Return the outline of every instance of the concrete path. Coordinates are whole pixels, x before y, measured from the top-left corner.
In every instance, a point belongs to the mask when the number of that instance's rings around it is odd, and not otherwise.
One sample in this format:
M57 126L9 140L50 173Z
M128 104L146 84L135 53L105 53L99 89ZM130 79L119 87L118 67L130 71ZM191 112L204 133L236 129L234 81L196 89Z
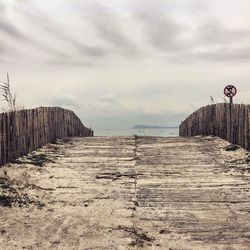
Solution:
M250 250L250 159L247 152L241 149L234 151L224 151L228 143L215 137L185 139L179 138L139 137L97 137L93 138L77 138L62 144L49 145L36 153L41 159L48 162L42 167L26 164L37 159L34 155L0 169L0 192L2 183L8 186L0 196L5 199L6 203L0 201L0 249L141 249L161 249L182 250L187 249L236 250Z

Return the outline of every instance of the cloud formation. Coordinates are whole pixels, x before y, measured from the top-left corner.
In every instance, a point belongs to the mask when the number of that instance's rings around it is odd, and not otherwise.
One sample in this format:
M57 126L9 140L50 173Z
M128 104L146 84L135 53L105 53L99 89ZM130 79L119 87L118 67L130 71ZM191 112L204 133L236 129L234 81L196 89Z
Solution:
M16 7L10 11L5 4L1 4L0 30L6 41L13 40L19 40L36 49L49 54L48 62L69 65L71 61L73 65L85 65L94 64L96 59L103 60L109 59L112 55L123 57L151 56L155 53L155 49L164 56L168 56L169 60L177 61L181 57L187 61L196 59L200 61L222 61L234 59L244 61L249 58L245 52L248 48L248 42L250 35L250 29L246 27L231 27L230 23L226 26L223 19L213 14L210 5L200 4L196 1L188 1L189 3L182 4L178 1L142 1L129 1L123 0L121 6L112 1L108 4L98 1L80 3L76 0L71 3L72 8L78 6L83 13L76 12L75 20L71 23L65 22L52 13L48 13L49 8L55 11L59 8L69 7L71 5L65 1L47 4L47 9L41 9L40 0L34 0L21 4L16 1ZM17 25L16 19L20 19L24 29L20 29ZM64 15L74 13L65 11ZM200 18L198 13L202 13L204 17ZM78 27L74 24L78 22Z
M184 27L171 17L168 11L167 4L162 3L161 8L151 5L151 8L141 8L136 11L136 18L143 22L143 26L146 35L150 41L151 45L163 52L167 52L172 54L187 48L188 42L182 35L185 31L185 27ZM154 11L151 11L153 7Z
M80 39L76 37L73 37L77 34L72 34L71 30L62 24L55 20L45 13L40 11L39 9L34 9L33 13L26 13L26 18L31 22L36 23L38 28L39 28L44 32L52 36L52 38L56 39L60 41L64 44L67 44L73 47L71 52L70 50L68 54L67 62L70 63L70 54L73 59L72 51L74 51L79 58L80 55L84 56L97 58L102 57L108 53L103 47L92 46L85 43L84 39ZM53 60L56 61L62 60L66 64L63 60L63 58L58 58L58 60ZM73 60L72 63L75 64L75 60Z
M22 40L26 40L25 36L24 36L12 22L12 20L10 20L7 14L6 6L2 3L0 5L0 32L3 34L7 35L11 38Z
M249 26L250 6L246 1L228 0L215 1L184 0L111 0L107 1L95 0L90 1L44 0L3 0L0 4L0 80L8 71L13 77L13 87L24 101L26 106L56 105L73 108L89 126L96 127L130 127L137 123L168 125L177 125L183 117L202 105L208 104L211 96L217 100L221 99L224 85L228 83L238 84L239 90L247 94L237 96L239 102L247 100L250 92L249 85L250 50L249 45L250 31Z
M124 55L131 56L131 55L136 56L139 51L137 45L132 42L129 37L125 35L126 33L118 17L119 13L117 14L111 11L104 6L100 5L96 5L95 9L96 9L97 13L92 13L90 20L93 26L94 30L97 34L99 39L102 39L109 47L113 48L114 52L119 52Z

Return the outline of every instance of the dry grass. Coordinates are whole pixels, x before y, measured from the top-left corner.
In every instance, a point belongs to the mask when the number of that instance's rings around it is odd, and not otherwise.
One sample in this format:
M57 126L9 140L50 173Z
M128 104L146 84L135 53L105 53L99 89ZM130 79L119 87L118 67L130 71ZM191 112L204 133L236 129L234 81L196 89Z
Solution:
M10 86L10 80L9 75L7 72L7 77L6 82L2 81L1 80L0 89L2 90L2 94L1 95L5 104L2 108L2 111L5 112L17 111L18 110L24 109L24 106L22 105L18 105L17 102L17 98L16 93L13 93Z

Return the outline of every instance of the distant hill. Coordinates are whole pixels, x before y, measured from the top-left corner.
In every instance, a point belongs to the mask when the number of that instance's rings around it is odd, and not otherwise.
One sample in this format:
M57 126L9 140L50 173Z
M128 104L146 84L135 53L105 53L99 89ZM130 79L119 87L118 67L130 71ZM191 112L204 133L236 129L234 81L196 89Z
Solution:
M155 129L170 128L177 128L179 127L175 127L163 126L165 127L161 126L154 126L140 125L136 125L131 128L132 129Z

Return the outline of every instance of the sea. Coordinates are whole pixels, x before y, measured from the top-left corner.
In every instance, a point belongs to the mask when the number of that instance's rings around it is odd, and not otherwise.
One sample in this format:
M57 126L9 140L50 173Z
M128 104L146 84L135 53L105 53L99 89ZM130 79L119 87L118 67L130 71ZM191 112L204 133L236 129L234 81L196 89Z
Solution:
M94 135L97 136L131 136L135 135L142 136L151 136L170 137L174 137L179 135L179 128L162 128L152 129L149 128L145 129L108 129L98 130L94 130Z

